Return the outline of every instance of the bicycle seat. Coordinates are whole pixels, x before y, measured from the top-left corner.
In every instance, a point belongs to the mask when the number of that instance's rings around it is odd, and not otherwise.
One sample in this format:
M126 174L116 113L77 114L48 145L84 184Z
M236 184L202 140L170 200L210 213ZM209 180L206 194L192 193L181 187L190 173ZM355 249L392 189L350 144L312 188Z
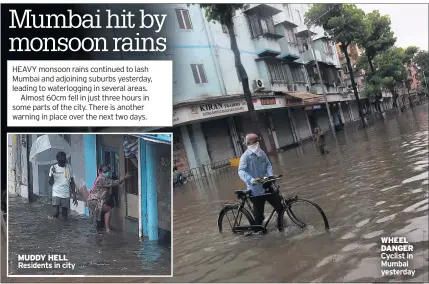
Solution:
M239 198L242 197L249 195L251 192L252 191L247 189L243 189L241 190L236 190L235 193Z

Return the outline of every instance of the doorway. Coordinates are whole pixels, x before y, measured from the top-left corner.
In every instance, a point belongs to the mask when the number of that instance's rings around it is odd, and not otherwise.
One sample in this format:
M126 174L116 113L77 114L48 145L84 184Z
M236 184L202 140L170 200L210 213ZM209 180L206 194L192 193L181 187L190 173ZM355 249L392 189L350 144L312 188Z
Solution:
M307 109L307 114L309 121L311 129L311 132L313 132L316 127L318 127L317 117L316 116L313 112L314 111L308 111Z

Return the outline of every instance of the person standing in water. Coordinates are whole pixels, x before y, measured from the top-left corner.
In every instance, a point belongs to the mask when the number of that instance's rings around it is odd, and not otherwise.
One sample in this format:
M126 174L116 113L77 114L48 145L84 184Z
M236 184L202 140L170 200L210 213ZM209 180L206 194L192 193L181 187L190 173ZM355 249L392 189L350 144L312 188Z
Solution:
M100 166L98 172L99 174L91 190L88 195L87 200L87 205L90 212L91 224L95 218L98 223L102 220L102 214L104 214L104 219L106 232L110 232L110 217L112 208L109 204L112 191L112 188L121 184L126 180L130 179L131 175L127 173L124 178L117 180L113 180L110 176L110 168L107 166Z
M324 132L318 127L316 127L314 131L315 134L314 134L313 138L316 142L318 146L319 150L322 155L324 154L328 154L329 152L326 146L326 141Z
M59 151L56 156L57 162L58 163L50 167L49 176L49 183L52 187L52 204L53 208L52 217L57 219L59 216L59 209L61 206L62 217L67 220L70 206L70 197L73 196L73 204L77 206L77 201L72 167L67 163L67 158L65 152Z
M273 176L273 170L272 165L265 152L260 147L259 142L260 138L255 134L247 134L246 139L247 150L241 156L238 170L238 174L241 180L246 184L248 189L252 192L250 198L250 199L253 204L253 208L255 219L255 225L261 225L264 220L264 210L266 202L270 203L278 213L282 208L281 197L275 193L267 193L261 184L256 183L259 179L264 177Z

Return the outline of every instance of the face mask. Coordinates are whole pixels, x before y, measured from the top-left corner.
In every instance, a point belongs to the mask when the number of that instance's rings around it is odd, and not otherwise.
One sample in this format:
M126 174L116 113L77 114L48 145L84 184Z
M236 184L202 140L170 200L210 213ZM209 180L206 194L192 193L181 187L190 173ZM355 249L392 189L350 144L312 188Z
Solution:
M249 150L254 153L259 150L259 142L258 142L254 144L249 146L248 147Z
M106 178L110 176L110 172L105 172L101 174L104 175L102 176Z

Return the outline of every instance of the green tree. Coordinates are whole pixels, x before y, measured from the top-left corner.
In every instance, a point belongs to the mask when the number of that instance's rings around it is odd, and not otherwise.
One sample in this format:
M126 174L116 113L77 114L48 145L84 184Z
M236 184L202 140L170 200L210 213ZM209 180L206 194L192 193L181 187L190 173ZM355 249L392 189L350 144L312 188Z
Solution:
M428 79L429 71L429 52L424 50L420 50L414 57L414 63L415 63L417 67L418 75L419 80L422 80L421 85L424 84L424 88L421 89L427 89L423 92L427 93L428 89L427 83Z
M243 4L200 4L200 7L204 9L206 18L210 21L217 22L227 27L229 36L231 49L234 55L235 66L240 77L243 89L243 91L248 108L251 119L255 128L253 131L260 136L261 130L259 119L254 107L253 102L252 95L249 84L249 79L246 71L241 61L241 57L236 38L234 27L233 17L236 11L243 8ZM263 140L261 138L261 147L266 147L263 144Z
M364 16L364 32L359 39L358 44L365 49L365 56L368 62L370 69L367 68L365 77L367 84L365 91L370 102L374 102L379 112L381 112L380 103L380 99L382 98L382 94L378 86L380 82L379 78L376 78L375 69L373 64L373 60L378 53L386 51L395 44L396 40L394 34L391 30L391 24L390 17L386 15L382 16L377 9L373 12L369 13Z
M386 15L382 16L377 9L374 11L365 15L364 20L364 26L365 30L358 41L358 44L365 49L365 53L372 73L375 74L375 70L373 64L373 59L378 53L386 51L394 45L396 41L394 34L391 30L391 24L390 17Z
M360 41L359 40L365 32L364 19L364 12L353 4L322 4L318 3L313 5L305 15L305 22L308 24L314 24L323 28L326 34L330 36L334 41L339 43L342 52L345 56L355 97L358 107L360 117L364 127L366 126L366 121L363 114L361 101L360 101L354 76L354 72L348 52L348 47L351 43Z
M398 99L399 95L397 92L397 87L401 84L407 80L407 73L404 64L407 60L407 56L404 49L395 47L393 47L387 51L378 55L374 59L374 63L376 74L374 82L379 82L379 87L383 87L387 89L392 93L393 99L393 103L394 107L398 107Z
M413 63L413 61L414 57L419 50L419 48L415 46L409 46L411 47L407 47L404 51L404 57L403 61L404 65L410 68ZM404 80L406 87L409 101L411 108L414 105L410 94L411 84L413 80L413 79L409 73L407 72L408 77Z

